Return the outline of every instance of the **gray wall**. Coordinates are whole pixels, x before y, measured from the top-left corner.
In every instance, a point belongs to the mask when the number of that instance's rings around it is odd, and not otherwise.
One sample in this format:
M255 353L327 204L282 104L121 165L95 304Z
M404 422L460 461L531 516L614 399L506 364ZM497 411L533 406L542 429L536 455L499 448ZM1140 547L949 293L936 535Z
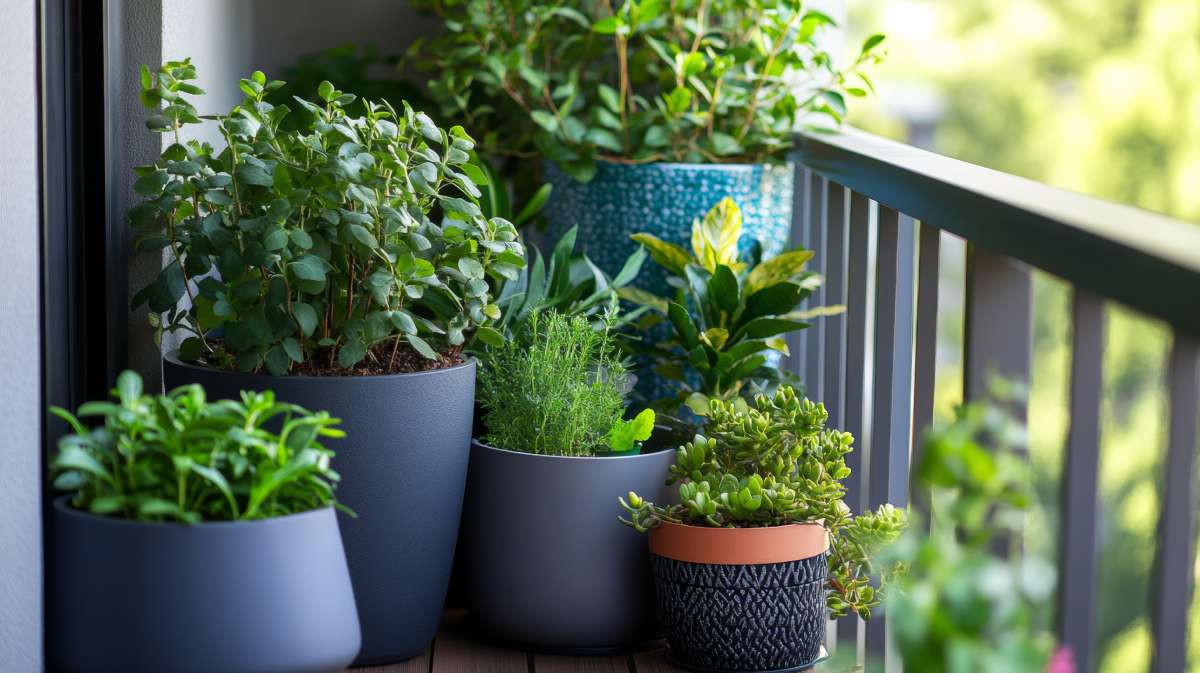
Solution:
M4 419L0 424L0 673L35 673L42 670L41 450L39 291L39 208L36 32L34 0L0 3L0 27L4 27L0 48L0 128L5 129L6 158L0 162L0 224L5 242L0 247L0 409Z

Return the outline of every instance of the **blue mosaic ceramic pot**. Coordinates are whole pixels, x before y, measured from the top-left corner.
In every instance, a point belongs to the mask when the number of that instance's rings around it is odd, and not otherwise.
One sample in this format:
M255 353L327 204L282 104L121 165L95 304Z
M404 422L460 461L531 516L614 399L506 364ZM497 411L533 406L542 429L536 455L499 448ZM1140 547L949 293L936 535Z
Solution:
M554 188L545 210L548 226L545 240L553 242L572 227L578 225L577 249L582 250L602 269L614 275L637 246L629 236L643 231L690 249L692 222L727 195L736 201L743 212L743 246L753 237L762 244L765 258L782 252L789 240L793 206L794 164L687 164L673 163L627 164L599 161L594 179L587 183L579 183L548 161L544 163L544 177ZM661 295L669 294L665 271L647 262L634 285Z

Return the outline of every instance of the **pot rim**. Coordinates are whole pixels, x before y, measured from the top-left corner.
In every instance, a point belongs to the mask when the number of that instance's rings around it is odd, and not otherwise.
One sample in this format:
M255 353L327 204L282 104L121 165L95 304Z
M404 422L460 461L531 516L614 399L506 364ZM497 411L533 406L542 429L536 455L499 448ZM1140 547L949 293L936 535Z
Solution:
M742 172L765 166L783 166L794 165L794 162L787 160L779 161L711 163L672 162L662 161L639 163L633 163L597 158L595 162L609 165L636 169L654 166L683 170L721 170ZM542 157L543 162L553 164L557 170L562 170L553 161Z
M263 519L222 521L202 521L196 524L164 521L143 521L100 515L75 508L70 502L75 494L64 494L55 498L53 504L56 511L64 515L107 525L165 530L170 529L200 530L209 529L226 529L240 527L262 526L272 524L281 525L295 522L301 519L326 516L335 509L332 505L281 516Z
M709 527L662 521L649 532L649 547L652 554L685 562L719 565L751 565L793 562L818 556L829 549L829 533L823 525L815 522L799 523L768 527L724 528Z
M269 380L302 380L317 381L340 380L383 380L395 378L412 377L427 375L434 375L451 372L468 367L476 367L478 359L470 355L463 363L449 367L412 372L372 375L333 375L323 376L301 375L288 375L276 376L269 374L223 370L182 361L178 356L178 349L173 349L161 355L163 361L182 368L206 372L244 376Z
M493 446L476 438L472 438L472 445L498 453L540 459L567 460L632 460L657 456L666 451L675 451L677 447L664 446L657 450L646 453L615 455L567 456L534 453L505 449Z

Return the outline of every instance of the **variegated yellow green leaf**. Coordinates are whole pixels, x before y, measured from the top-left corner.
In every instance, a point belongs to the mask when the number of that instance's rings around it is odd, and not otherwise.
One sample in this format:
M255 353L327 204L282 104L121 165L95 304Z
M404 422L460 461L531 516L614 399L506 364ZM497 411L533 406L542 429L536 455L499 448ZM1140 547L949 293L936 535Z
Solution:
M807 261L813 257L813 251L800 249L783 252L777 256L762 262L751 271L746 280L745 290L748 296L759 290L790 279L802 272Z
M716 327L705 330L701 335L701 339L717 350L721 350L727 341L729 336L729 331L723 328Z
M743 220L739 207L733 199L725 197L709 210L703 219L694 221L692 232L692 243L693 251L700 264L712 274L719 263L729 266L736 271L745 266L738 263L738 240L741 235Z
M807 320L813 318L827 316L840 315L846 311L846 306L839 304L837 305L823 306L790 312L789 313L778 317L789 320Z
M691 257L686 250L679 246L662 240L648 233L639 233L631 236L632 239L645 247L656 262L673 273L682 276L687 265L693 261Z
M620 298L642 306L647 306L656 311L666 314L668 309L668 301L650 292L635 287L625 286L617 289L617 293Z
M779 352L786 356L791 355L785 339L781 337L775 337L766 340L766 343L770 348Z

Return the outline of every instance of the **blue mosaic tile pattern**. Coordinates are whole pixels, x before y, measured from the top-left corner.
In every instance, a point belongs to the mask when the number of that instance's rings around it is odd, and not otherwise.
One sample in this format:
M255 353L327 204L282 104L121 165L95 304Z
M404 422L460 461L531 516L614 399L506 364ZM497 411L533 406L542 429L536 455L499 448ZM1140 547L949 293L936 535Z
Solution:
M658 163L631 165L601 161L593 180L585 184L578 183L549 162L544 163L544 176L554 189L545 209L548 225L545 240L555 241L572 226L579 225L577 249L584 250L599 267L614 275L637 246L629 236L646 231L690 250L692 221L702 216L723 197L731 196L743 211L743 246L753 237L762 244L765 258L781 253L789 241L793 206L794 164L692 164ZM647 262L634 285L661 295L670 295L665 272L655 264Z

